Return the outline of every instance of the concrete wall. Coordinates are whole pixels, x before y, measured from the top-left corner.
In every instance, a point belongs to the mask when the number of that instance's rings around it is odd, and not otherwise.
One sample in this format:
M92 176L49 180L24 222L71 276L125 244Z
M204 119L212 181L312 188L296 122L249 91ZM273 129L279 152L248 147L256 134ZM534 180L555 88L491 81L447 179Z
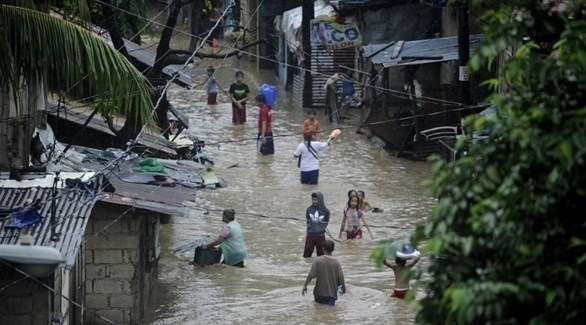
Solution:
M86 260L85 277L85 287L86 291L85 302L87 309L84 317L86 322L95 323L105 323L98 317L101 316L117 323L134 324L141 323L151 290L155 283L157 276L157 266L158 256L154 253L158 238L155 234L159 226L159 215L145 210L137 209L130 209L130 207L98 202L95 207L87 227L85 236L86 240L85 255Z
M44 287L40 284L30 279L25 279L25 276L0 262L0 324L12 324L25 325L48 324L50 315L49 307L50 305L50 297L49 290ZM46 285L49 282L45 279Z

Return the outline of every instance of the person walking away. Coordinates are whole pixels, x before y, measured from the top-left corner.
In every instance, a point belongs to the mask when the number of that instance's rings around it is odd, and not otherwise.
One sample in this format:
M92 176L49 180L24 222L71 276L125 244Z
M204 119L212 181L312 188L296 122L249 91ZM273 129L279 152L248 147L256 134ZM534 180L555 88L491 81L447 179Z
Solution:
M300 179L302 184L318 184L319 172L319 165L318 152L327 150L333 138L331 136L326 142L312 141L312 132L304 132L304 142L298 145L298 146L294 152L294 157L299 159L298 162L298 166L300 169Z
M305 258L311 257L315 248L317 256L320 256L324 254L323 249L323 245L325 242L325 234L330 218L330 211L325 205L323 194L319 191L311 194L312 204L306 210L306 232L307 230L303 256Z
M393 291L390 296L392 297L401 298L401 299L405 297L409 290L409 273L411 268L419 261L419 257L416 257L410 260L407 260L399 258L396 258L394 264L390 263L385 259L383 262L384 265L392 269L395 277L395 286Z
M224 225L217 239L208 244L203 244L202 248L206 249L210 247L220 246L223 256L222 264L230 265L231 266L244 267L244 261L248 256L248 251L244 239L243 231L239 223L235 222L235 211L232 209L224 209L222 216L222 221L227 224Z
M221 85L217 81L214 76L215 69L212 65L207 68L207 76L206 80L201 84L196 86L196 88L205 84L207 84L207 105L217 105L217 98L218 88L225 93L225 91Z
M316 141L317 139L317 135L320 131L320 126L318 120L315 119L316 115L316 112L317 111L313 110L309 112L309 118L305 120L303 124L302 131L303 133L307 132L311 132L312 134L312 141Z
M272 130L272 114L271 110L266 103L265 95L260 94L255 97L256 104L259 108L258 125L257 146L259 151L263 155L274 154L274 140Z
M345 293L345 280L340 262L332 256L335 245L332 240L326 240L323 246L324 250L324 255L316 257L312 264L311 269L307 277L304 285L302 289L302 295L306 294L308 289L307 286L311 283L312 279L316 279L316 283L313 292L315 302L328 305L333 306L338 298L338 287L341 293Z
M346 239L362 238L362 232L360 223L361 219L363 224L366 227L370 235L371 239L373 239L372 233L365 219L364 212L360 209L359 204L359 198L355 195L351 195L346 206L344 210L342 223L340 229L339 237L342 237L343 232L347 233L346 234Z
M232 103L232 124L242 124L246 122L246 102L248 99L249 89L248 85L243 82L244 76L243 71L237 71L235 75L236 82L230 85L229 92Z

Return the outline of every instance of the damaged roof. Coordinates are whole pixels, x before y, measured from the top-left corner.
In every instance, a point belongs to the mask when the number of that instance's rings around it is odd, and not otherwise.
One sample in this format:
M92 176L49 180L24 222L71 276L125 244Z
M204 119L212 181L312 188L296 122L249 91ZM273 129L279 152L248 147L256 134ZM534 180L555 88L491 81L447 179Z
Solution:
M133 168L138 166L139 156L123 160L109 172L104 173L104 177L106 177L113 188L108 191L100 193L99 197L100 201L108 202L113 204L124 205L176 216L188 216L188 209L185 203L195 201L198 186L203 185L200 170L205 168L198 163L188 160L175 160L155 159L165 168L165 173L147 172L136 172ZM89 148L84 148L76 146L75 149L86 156L77 166L91 170L103 170L104 164L109 165L113 157L104 157L103 151ZM157 178L162 179L171 179L175 182L156 181Z
M76 108L63 104L47 103L46 108L47 114L78 125L83 126L91 113L87 108ZM159 135L155 135L144 132L142 132L136 143L155 151L161 151L171 155L177 155L176 148L177 144L164 138ZM104 121L100 116L94 116L87 126L87 127L113 137L116 136L110 129L106 121Z
M99 200L114 204L130 206L156 212L177 216L187 216L189 211L185 203L195 201L197 190L195 187L185 187L179 184L169 186L148 184L142 179L149 178L153 181L153 175L146 173L142 174L129 172L130 167L122 167L121 169L112 173L108 178L114 189L114 193L102 193ZM168 164L164 164L169 177L186 180L195 185L201 178L192 166L184 165L177 165L173 167Z
M427 64L458 60L458 41L457 37L449 37L419 40L413 41L402 41L392 42L385 44L368 45L362 47L364 58L375 64L381 64L384 68L399 66ZM470 41L470 52L472 53L480 43L482 35L471 35L469 39Z
M78 178L88 176L88 173L61 173L56 196L56 215L54 232L60 234L59 239L55 241L51 240L52 232L51 217L52 195L52 186L55 175L49 174L42 178L21 181L11 180L0 180L0 207L4 209L31 206L35 201L40 200L40 207L38 211L43 218L37 223L21 229L17 228L5 228L12 222L10 217L0 218L0 244L18 244L20 235L25 234L32 235L34 239L33 245L53 247L60 251L66 260L66 268L70 269L74 266L91 212L98 198L94 194L93 189L67 188L64 181L68 178Z

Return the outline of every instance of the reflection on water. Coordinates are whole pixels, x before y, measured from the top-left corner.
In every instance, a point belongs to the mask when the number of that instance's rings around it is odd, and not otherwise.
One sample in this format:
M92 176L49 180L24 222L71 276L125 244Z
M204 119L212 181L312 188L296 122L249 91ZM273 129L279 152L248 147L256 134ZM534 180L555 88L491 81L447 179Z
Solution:
M307 117L300 108L293 105L290 96L280 89L273 113L275 156L260 156L256 154L257 110L249 101L247 123L241 126L231 125L231 107L227 96L219 93L218 106L205 106L206 93L203 89L187 90L172 87L168 97L173 105L190 118L191 126L189 133L207 142L204 152L214 158L216 174L227 182L228 188L200 190L188 218L173 217L170 224L162 226L161 239L163 247L158 284L150 305L148 319L151 324L332 324L337 323L360 324L412 324L414 319L412 308L405 301L387 297L394 285L391 269L378 269L368 258L369 251L383 240L407 235L428 216L434 200L424 195L420 182L430 176L428 163L396 159L348 125L332 125L323 116L323 111L318 111L318 118L323 130L339 127L344 130L328 151L320 156L320 184L313 186L300 184L297 160L293 158L293 151L302 139L300 132L302 121ZM311 292L314 282L310 285L309 294L302 297L301 290L312 260L302 258L305 229L305 210L311 203L311 192L318 190L324 193L325 201L331 212L330 231L337 238L343 210L349 188L364 190L371 205L385 211L381 213L367 213L366 217L375 237L343 243L337 243L333 255L341 261L349 291L341 296L335 307L314 304ZM173 252L176 248L205 236L217 236L222 225L221 212L224 208L235 208L236 219L243 227L250 254L244 269L218 266L198 268L188 264L194 252ZM233 82L235 70L243 70L253 98L262 83L277 84L270 71L255 72L247 62L235 60L217 70L217 79L226 88ZM218 65L221 60L204 62L199 66ZM202 83L204 73L194 77L195 83Z

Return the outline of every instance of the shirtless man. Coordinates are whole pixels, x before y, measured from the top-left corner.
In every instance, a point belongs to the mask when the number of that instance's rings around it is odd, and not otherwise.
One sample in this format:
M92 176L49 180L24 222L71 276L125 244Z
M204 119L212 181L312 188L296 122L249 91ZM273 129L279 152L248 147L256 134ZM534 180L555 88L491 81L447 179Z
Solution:
M395 277L395 287L390 297L404 298L409 290L409 284L408 273L411 268L419 261L419 257L409 260L402 259L397 257L394 264L390 263L385 259L382 263L393 270Z

